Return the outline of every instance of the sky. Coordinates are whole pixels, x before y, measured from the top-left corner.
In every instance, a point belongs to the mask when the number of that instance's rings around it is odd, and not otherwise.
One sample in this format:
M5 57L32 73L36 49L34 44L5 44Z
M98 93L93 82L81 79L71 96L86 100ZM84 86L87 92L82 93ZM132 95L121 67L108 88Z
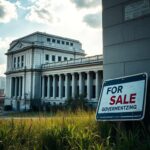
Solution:
M102 54L102 11L101 0L0 0L0 76L4 76L4 72L6 71L6 58L5 54L9 47L11 41L21 37L32 33L38 31L61 36L75 39L80 41L85 52L89 56Z

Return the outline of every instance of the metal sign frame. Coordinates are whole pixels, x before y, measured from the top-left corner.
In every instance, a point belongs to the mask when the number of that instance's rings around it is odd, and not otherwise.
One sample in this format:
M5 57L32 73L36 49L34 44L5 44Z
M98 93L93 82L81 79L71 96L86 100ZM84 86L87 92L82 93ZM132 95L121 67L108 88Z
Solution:
M146 73L140 73L138 74L127 76L122 77L113 79L107 80L103 82L102 88L99 100L96 112L96 120L99 121L125 121L142 120L144 118L145 114L146 99L147 91L148 74ZM129 83L139 81L143 81L144 79L144 89L143 100L142 111L130 112L125 112L119 113L121 112L115 113L99 113L99 109L101 104L101 100L103 93L104 87L108 86L126 83Z

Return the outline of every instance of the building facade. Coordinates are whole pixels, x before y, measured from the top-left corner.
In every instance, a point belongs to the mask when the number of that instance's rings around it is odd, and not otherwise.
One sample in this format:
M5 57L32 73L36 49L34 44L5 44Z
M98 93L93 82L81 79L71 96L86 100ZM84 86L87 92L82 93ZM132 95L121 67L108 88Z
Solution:
M102 67L103 59L101 55L89 57L85 57L85 53L80 42L76 40L71 39L39 32L36 32L31 34L13 41L12 42L6 54L7 56L6 86L6 92L5 105L12 105L14 110L19 110L30 109L32 103L50 103L51 105L56 104L62 104L70 97L74 98L80 94L84 94L87 99L89 103L97 103L100 92L101 85L103 76L102 77L103 65Z

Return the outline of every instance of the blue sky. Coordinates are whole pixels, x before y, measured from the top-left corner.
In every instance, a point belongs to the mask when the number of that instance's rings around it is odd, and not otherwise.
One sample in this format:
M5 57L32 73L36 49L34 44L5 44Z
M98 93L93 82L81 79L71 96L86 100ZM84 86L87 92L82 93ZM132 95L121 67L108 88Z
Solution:
M102 54L102 27L101 23L102 13L101 0L0 0L0 75L3 75L6 69L6 57L4 54L9 47L9 43L13 40L17 38L21 37L36 31L46 32L52 34L58 35L79 40L82 44L85 51L87 55L91 55Z

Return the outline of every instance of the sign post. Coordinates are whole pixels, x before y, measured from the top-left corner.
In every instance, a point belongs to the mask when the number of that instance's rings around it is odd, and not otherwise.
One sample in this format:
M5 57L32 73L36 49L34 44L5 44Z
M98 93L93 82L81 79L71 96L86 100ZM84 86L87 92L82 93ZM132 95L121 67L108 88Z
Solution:
M99 122L99 120L106 121L124 121L141 120L144 118L145 112L146 99L147 83L148 77L147 73L142 73L136 75L128 76L104 81L102 89L100 98L97 109L96 116L96 118Z

